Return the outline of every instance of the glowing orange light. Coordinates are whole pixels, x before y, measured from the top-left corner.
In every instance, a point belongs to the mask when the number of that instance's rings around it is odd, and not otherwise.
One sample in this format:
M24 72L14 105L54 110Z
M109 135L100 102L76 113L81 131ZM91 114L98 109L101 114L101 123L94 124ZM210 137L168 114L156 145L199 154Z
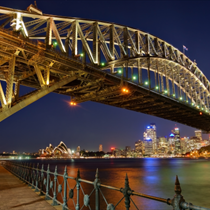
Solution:
M200 115L202 115L202 112L200 112Z
M76 105L76 103L73 103L73 105Z
M115 148L116 147L111 147L111 150L114 150Z
M124 88L121 90L126 93L130 92L129 91L128 89Z

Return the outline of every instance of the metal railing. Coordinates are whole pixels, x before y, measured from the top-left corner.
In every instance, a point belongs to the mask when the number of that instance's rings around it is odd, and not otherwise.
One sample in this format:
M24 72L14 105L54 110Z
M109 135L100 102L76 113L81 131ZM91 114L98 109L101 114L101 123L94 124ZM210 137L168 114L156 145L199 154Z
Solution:
M201 207L186 202L181 194L181 189L179 181L178 176L176 176L175 187L175 195L173 199L168 198L168 199L161 198L144 194L133 191L129 186L129 181L126 173L124 188L118 188L102 184L100 181L97 168L94 182L83 179L81 179L80 175L80 171L77 172L77 177L68 176L67 167L65 167L63 174L58 174L56 165L54 173L50 171L50 165L48 164L47 170L44 170L44 164L40 169L38 163L35 168L35 164L24 163L12 161L5 161L3 165L6 169L18 177L24 182L28 184L32 189L35 189L35 192L39 192L39 195L44 195L46 200L52 200L52 206L62 205L62 209L65 210L69 209L68 206L68 201L72 199L73 205L75 210L81 210L85 207L91 208L95 210L102 210L100 203L101 197L105 202L107 210L115 210L116 208L121 202L124 198L125 209L129 210L131 202L137 210L139 209L132 198L132 196L136 196L145 198L168 204L172 206L173 210L181 210L185 209L192 210L210 210L209 208ZM101 188L105 188L109 190L117 191L122 194L120 200L116 204L108 203L101 189ZM86 184L85 183L93 186L93 190L89 194L85 194L82 184ZM90 202L90 198L94 191L95 193L95 199L94 204ZM69 180L74 180L75 183L73 188L70 187ZM81 199L81 195L83 195L83 202Z

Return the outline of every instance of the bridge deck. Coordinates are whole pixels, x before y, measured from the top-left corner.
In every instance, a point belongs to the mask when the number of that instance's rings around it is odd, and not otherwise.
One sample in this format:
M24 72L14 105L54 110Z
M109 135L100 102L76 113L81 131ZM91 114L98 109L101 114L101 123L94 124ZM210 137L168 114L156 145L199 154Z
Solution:
M22 182L16 177L8 171L2 166L0 164L0 210L7 210L12 209L19 210L23 210L27 209L28 210L54 210L56 209L52 206L46 201L44 199L42 196L39 196L25 184Z

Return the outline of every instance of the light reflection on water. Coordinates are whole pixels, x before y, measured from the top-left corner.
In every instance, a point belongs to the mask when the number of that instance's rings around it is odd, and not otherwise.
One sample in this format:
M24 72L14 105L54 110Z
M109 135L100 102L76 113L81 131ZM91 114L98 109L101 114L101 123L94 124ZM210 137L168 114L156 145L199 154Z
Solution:
M33 160L45 165L50 164L50 170L54 171L56 164L58 167L58 173L63 174L65 165L67 165L68 176L76 177L78 168L80 171L81 178L94 181L96 168L99 168L99 176L101 183L119 188L124 187L124 183L126 172L129 179L130 188L135 191L138 192L164 198L173 198L174 194L174 189L175 175L178 175L181 184L182 194L187 202L191 202L195 205L206 207L210 207L210 196L210 160L202 159L195 160L189 159L160 159L147 158L143 159L97 159L53 160ZM143 198L136 197L132 197L139 209L160 210L168 210L173 208L165 204ZM108 203L112 203L116 204L122 197L122 193L117 193L103 188L102 191L107 199ZM91 191L93 187L88 185L83 185L84 189L86 193ZM125 209L124 205L124 201L122 201L118 209ZM107 208L101 197L102 210ZM75 183L70 182L70 186L73 188ZM94 193L91 201L94 202ZM131 209L135 209L131 203ZM73 204L69 202L69 207ZM81 199L81 205L83 200Z

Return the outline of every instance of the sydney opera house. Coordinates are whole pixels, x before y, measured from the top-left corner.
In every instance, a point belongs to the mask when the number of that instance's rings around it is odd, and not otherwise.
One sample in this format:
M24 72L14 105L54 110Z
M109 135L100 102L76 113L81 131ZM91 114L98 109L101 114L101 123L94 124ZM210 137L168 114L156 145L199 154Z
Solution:
M52 144L49 144L49 147L46 147L46 149L40 149L39 152L40 156L43 157L56 157L54 158L61 157L71 157L72 153L70 148L67 148L67 147L64 142L61 141L59 145L55 147L52 146Z

